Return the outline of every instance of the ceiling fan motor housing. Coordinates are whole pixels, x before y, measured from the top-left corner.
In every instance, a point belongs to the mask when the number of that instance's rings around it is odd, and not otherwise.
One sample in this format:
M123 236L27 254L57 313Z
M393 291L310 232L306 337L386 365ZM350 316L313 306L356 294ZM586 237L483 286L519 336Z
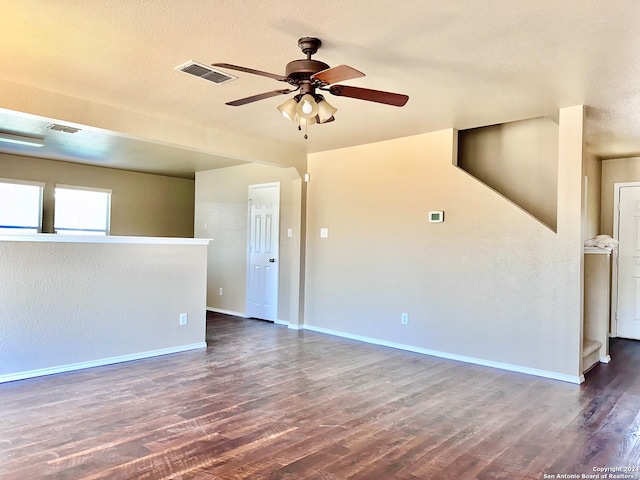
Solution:
M305 80L310 79L311 76L323 70L330 68L326 63L317 60L309 59L300 59L288 63L286 67L286 76L292 80Z
M319 72L331 68L326 63L316 60L311 59L311 55L315 54L321 45L321 41L317 38L311 37L303 37L298 40L298 45L302 52L307 55L306 59L295 60L287 64L286 69L286 75L291 83L300 85L302 83L301 87L307 83L306 81L310 80L311 76ZM304 90L310 90L309 87Z

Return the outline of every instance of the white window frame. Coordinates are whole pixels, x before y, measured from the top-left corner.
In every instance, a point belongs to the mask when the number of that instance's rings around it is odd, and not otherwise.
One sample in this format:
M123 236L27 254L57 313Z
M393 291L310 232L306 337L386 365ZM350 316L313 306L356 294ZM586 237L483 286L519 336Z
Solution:
M16 228L16 234L21 234L20 230L31 228L36 228L38 233L42 233L43 213L43 195L45 184L45 182L32 181L15 179L5 178L0 178L0 183L33 186L39 187L39 198L38 225L34 227L35 226L30 226L0 225L0 227L5 228Z
M63 184L55 184L55 189L78 190L88 192L96 192L105 193L109 195L106 211L106 227L105 236L110 236L110 230L111 202L112 189L108 189L93 187L73 185ZM56 234L67 235L83 235L87 231L93 231L90 229L81 229L75 230L62 228L60 232L56 227L55 220L55 211L56 207L54 204L54 231ZM103 232L103 230L94 230L97 232Z

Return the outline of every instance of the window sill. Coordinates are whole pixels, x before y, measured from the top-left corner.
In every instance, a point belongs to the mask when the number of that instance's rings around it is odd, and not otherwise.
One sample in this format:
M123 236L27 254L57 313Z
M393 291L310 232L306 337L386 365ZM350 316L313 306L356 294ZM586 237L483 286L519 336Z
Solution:
M25 235L15 234L0 235L0 242L8 241L11 242L43 242L66 243L91 243L114 244L171 244L194 245L208 245L211 239L195 238L161 237L116 236L91 236L59 234L29 234Z

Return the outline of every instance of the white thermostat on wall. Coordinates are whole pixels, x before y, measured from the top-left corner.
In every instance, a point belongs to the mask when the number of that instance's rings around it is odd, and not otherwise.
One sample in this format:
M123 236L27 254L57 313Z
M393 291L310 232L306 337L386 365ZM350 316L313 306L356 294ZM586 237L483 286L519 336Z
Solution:
M429 214L429 222L432 223L440 223L444 221L444 212L442 211L430 211Z

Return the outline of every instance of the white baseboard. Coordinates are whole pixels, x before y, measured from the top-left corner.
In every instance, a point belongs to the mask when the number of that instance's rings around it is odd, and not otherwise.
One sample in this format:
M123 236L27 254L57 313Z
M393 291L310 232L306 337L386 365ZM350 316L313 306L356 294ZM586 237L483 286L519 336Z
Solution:
M214 312L242 318L252 318L244 313L227 310L210 307L206 307L206 310ZM272 321L275 324L287 326L289 325L289 322L284 320L277 319ZM265 321L271 321L270 319Z
M290 329L298 330L303 329L304 329L304 325L293 324L288 321L280 320L276 320L274 323L279 325L286 326Z
M600 357L600 360L598 360L602 363L608 363L612 360L611 359L610 355L605 355L607 356Z
M113 364L176 353L208 347L205 341L200 343L185 345L126 355L95 360L59 366L0 375L0 383L4 383L19 380L60 373Z
M434 350L367 337L305 324L306 325L294 326L290 325L289 328L304 329L378 345L394 348L457 361L526 374L578 384L583 383L585 379L583 375L575 376L511 364L504 363Z
M227 310L211 307L206 307L206 310L209 311L213 312L218 313L245 318L250 318L244 313L233 311Z

